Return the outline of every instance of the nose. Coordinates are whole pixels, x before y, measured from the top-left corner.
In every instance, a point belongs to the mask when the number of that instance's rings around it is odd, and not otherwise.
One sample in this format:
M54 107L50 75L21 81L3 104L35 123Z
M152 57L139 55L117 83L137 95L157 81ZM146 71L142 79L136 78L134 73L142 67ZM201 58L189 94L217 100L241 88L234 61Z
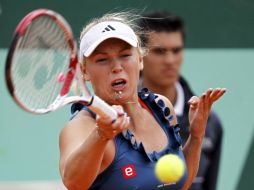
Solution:
M173 52L169 51L165 54L165 59L166 63L169 63L170 64L174 62L175 58L175 54Z
M113 60L112 61L112 73L118 73L122 71L123 69L122 65L120 61L116 59L115 59Z

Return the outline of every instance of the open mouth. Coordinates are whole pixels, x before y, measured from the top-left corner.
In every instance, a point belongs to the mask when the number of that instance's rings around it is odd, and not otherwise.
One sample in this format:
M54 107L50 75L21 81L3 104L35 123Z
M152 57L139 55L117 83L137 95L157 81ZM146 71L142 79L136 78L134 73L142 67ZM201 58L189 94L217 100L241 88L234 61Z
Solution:
M124 85L128 82L124 79L116 79L118 80L114 80L111 84L111 85L113 88L113 89L117 91L117 90L121 90L126 86Z

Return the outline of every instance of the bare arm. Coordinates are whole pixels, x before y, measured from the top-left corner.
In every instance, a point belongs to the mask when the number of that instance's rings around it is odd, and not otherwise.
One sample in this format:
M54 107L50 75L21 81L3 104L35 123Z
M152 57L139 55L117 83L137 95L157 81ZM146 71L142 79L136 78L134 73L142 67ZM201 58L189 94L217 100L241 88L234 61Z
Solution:
M126 117L121 116L112 124L110 119L99 119L96 121L85 111L81 111L78 115L65 126L61 133L60 138L60 170L63 182L69 190L81 190L88 189L94 181L99 173L107 167L109 162L113 160L115 148L114 150L113 137L120 132L122 128L126 127Z
M202 142L205 132L208 117L213 103L219 99L225 92L225 89L221 89L219 88L214 90L210 89L204 93L203 94L200 98L195 96L191 98L189 102L190 106L189 114L190 126L190 134L188 139L183 149L183 152L185 156L188 172L188 176L185 184L184 185L183 190L187 190L196 176L198 171L200 157L201 151Z
M99 172L101 165L104 153L106 149L108 142L101 139L96 130L96 124L93 118L90 117L85 111L81 111L75 118L68 123L62 131L60 137L60 170L62 178L64 183L68 189L87 189L95 179Z

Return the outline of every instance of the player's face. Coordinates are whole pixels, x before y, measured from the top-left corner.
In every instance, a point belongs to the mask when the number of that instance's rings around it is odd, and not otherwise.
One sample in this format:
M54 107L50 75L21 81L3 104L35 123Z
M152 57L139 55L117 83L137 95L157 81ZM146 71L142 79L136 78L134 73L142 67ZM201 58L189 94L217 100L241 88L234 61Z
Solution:
M133 100L133 98L137 98L137 85L139 78L139 72L142 66L142 59L138 52L138 50L127 43L121 40L115 38L111 38L101 43L95 50L90 57L87 58L86 69L86 78L91 81L93 87L96 94L106 101L111 104L122 104L125 102Z
M148 54L144 58L144 67L143 72L144 82L149 83L153 85L164 87L172 85L178 80L179 76L180 68L183 58L183 40L180 32L152 32L149 34L147 47L148 49Z

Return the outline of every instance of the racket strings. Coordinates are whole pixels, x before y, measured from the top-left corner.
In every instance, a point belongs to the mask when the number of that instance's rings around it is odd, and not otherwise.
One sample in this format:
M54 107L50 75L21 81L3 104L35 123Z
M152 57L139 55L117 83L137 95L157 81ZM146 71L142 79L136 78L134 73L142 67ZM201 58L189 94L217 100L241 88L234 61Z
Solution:
M27 29L26 33L20 40L17 48L15 52L14 61L12 65L12 71L14 79L15 92L17 95L26 106L33 109L47 108L57 97L62 86L62 83L58 79L61 74L64 76L67 73L70 59L70 53L69 46L67 42L66 34L58 24L49 16L43 16L45 17L40 17L32 22Z

